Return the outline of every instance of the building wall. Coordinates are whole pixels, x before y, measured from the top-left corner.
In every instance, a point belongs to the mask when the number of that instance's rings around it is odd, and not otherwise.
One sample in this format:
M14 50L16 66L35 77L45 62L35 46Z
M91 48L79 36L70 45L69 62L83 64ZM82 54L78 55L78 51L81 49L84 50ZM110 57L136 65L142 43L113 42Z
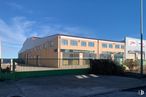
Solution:
M25 62L31 65L45 66L54 67L58 67L58 59L57 61L58 55L57 51L58 45L58 37L54 37L53 39L48 41L44 41L41 45L38 45L21 53L20 53L19 57L25 60Z
M60 44L59 48L62 49L68 49L81 50L86 50L95 51L96 54L97 52L97 48L98 50L97 46L98 48L97 40L89 39L82 38L72 37L64 36L60 36ZM63 39L68 40L68 45L61 45L61 40ZM79 43L78 44L77 46L72 46L70 42L72 41L70 40L75 40ZM94 47L92 47L88 46L89 41L90 42L94 42ZM86 42L86 46L81 46L81 42L83 41Z
M97 44L99 45L99 50L98 48L99 56L100 59L101 54L108 52L111 52L111 58L114 59L114 54L119 53L119 52L124 53L124 57L125 57L125 46L124 42L118 42L110 41L98 40ZM107 44L107 47L103 47L103 44ZM114 47L117 45L121 46L118 48ZM112 46L112 48L109 47L109 44L113 45ZM123 46L124 48L120 48Z
M63 50L73 50L86 51L84 50L94 52L96 56L95 57L99 56L98 55L98 51L97 53L98 50L98 47L97 40L93 39L89 39L76 37L64 36L59 36L58 39L59 43L58 41L59 45L57 46L59 46L58 50L59 48L59 54L58 58L63 59L63 55L65 52L60 51ZM87 61L83 56L83 52L73 52L77 54L78 54L79 60L73 60L74 62L79 64L80 65L86 65L84 64L88 62L84 62ZM75 46L71 45L71 41L73 40L77 41L77 46ZM69 42L67 42L68 44L67 45L63 45L62 40L65 40ZM92 46L91 48L88 44L90 43L88 42L93 42L94 44L93 48ZM63 64L63 60L60 60L59 63L60 66L64 65ZM86 43L86 46L82 46L81 43L82 41ZM71 60L66 60L66 62L70 61Z

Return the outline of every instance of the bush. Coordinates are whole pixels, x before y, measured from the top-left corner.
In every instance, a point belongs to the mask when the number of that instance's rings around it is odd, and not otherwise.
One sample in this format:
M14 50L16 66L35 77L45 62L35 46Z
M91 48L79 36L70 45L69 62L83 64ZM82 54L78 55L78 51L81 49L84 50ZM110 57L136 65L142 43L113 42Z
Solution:
M111 60L105 59L92 59L90 60L90 64L91 70L90 68L90 73L97 74L113 75L117 75L125 73L124 72L124 67L123 66L118 64Z
M139 62L138 60L126 59L128 60L125 60L123 64L127 66L128 67L130 71L134 71L138 70Z

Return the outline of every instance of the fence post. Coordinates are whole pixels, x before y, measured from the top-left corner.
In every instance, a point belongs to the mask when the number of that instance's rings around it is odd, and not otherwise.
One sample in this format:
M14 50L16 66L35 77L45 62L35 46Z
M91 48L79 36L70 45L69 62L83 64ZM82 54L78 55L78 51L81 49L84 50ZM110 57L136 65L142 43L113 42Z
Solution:
M2 62L0 58L0 80L4 79L3 78L2 75L2 71L1 62Z
M13 71L12 67L13 65L13 59L11 59L10 67L10 71Z
M1 58L0 60L0 73L2 68L1 65Z
M12 73L13 75L12 74L13 77L11 78L15 80L15 71L16 67L15 64L15 59L12 59Z
M14 74L15 71L15 59L13 59L13 67L12 70Z

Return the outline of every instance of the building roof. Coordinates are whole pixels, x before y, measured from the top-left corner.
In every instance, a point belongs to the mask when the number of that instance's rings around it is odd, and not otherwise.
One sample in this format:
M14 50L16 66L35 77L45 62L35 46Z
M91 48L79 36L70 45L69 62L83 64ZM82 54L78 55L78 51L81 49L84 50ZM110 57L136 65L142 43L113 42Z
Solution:
M62 36L75 37L80 38L89 39L98 40L95 38L83 37L81 36L73 35L61 34L55 34L58 36Z
M125 41L126 40L121 41L111 40L99 39L96 40L105 41L116 42L124 43Z
M20 51L18 52L21 53L27 50L35 47L36 46L40 45L46 41L52 40L54 37L59 36L63 36L74 37L87 39L98 40L106 41L117 42L125 42L123 41L116 41L110 40L100 39L85 37L77 36L73 35L59 34L56 34L52 35L44 37L33 37L27 38L23 44L23 45Z
M105 41L118 42L122 42L123 44L124 40L122 41L110 40L103 39L93 38L85 37L73 35L60 34L55 34L58 36L64 36L75 37L88 39L99 40Z
M50 35L52 36L42 37L44 38L37 37L33 37L27 38L23 44L23 45L20 51L18 52L21 53L27 50L35 47L39 45L40 45L45 42L53 39L56 35Z

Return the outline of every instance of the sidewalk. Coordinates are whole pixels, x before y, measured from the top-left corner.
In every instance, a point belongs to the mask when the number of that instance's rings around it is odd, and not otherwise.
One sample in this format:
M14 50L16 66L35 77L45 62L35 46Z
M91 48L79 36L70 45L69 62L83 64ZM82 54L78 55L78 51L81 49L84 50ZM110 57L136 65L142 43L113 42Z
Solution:
M124 89L136 87L146 85L146 81L145 81L138 79L123 77L114 76L110 76L84 75L67 75L65 76L54 76L39 78L30 78L14 81L8 81L0 82L0 97L8 97L12 96L17 95L24 97L79 97L86 96L94 94L98 94L110 92L114 91L118 91Z

